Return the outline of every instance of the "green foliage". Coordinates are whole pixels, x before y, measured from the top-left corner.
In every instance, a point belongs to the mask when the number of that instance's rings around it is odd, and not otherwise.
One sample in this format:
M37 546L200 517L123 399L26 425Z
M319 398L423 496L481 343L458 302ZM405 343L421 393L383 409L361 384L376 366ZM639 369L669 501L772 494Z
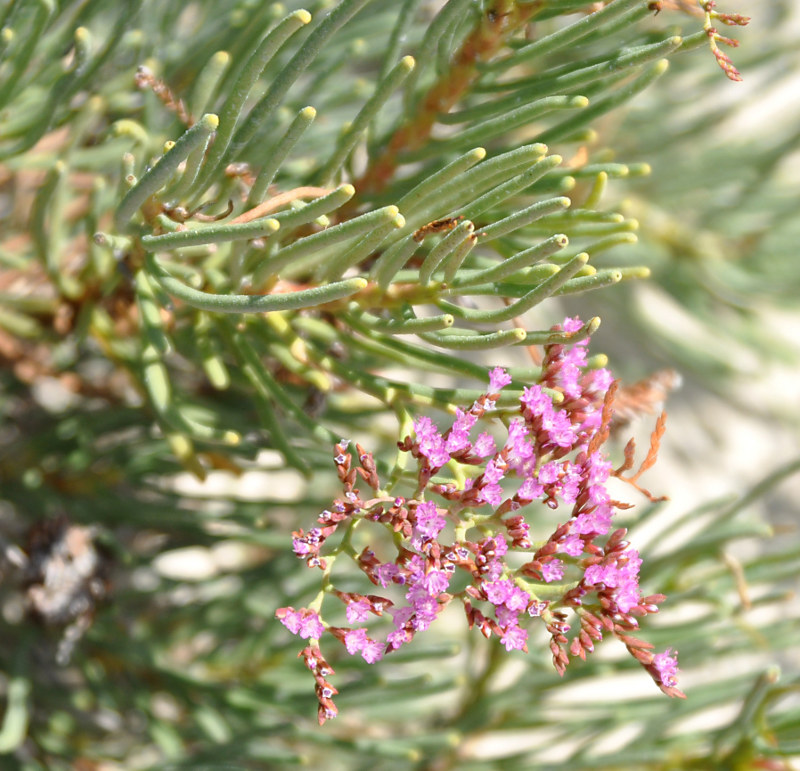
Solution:
M487 367L502 363L514 378L501 409L541 373L526 347L557 341L550 329L565 302L588 320L577 341L608 319L621 353L614 366L642 376L623 350L638 334L643 361L675 366L719 393L742 371L729 357L677 338L642 312L633 281L649 276L727 344L755 351L761 364L796 356L759 316L762 305L797 299L795 193L782 165L797 146L797 132L722 144L712 129L739 110L721 95L728 84L709 57L702 19L637 0L614 0L598 10L573 0L423 2L198 0L192 2L7 0L0 12L0 383L0 515L4 550L0 751L22 769L67 769L104 761L121 768L272 768L302 763L326 768L643 768L747 768L800 751L797 671L779 676L773 662L799 652L784 584L800 569L796 531L775 549L730 562L730 544L771 534L748 506L798 469L786 462L747 498L705 502L685 517L706 527L644 563L645 588L703 611L701 620L668 615L649 629L657 647L676 646L687 671L720 664L681 704L653 691L609 698L637 662L596 656L556 677L545 638L511 663L496 641L441 629L372 668L342 653L335 661L342 718L319 729L311 681L274 610L307 598L313 580L291 552L291 532L328 505L338 486L330 450L341 435L370 445L382 472L402 474L395 444L416 414L470 402L485 387ZM61 515L90 527L111 586L108 597L61 622L33 624L22 608L27 527ZM792 3L762 10L776 31L744 46L736 63L756 83L792 69L793 43L780 34ZM710 730L684 721L733 702L739 716ZM750 621L740 599L745 586L757 611L774 611L763 626ZM88 627L64 665L64 627ZM570 700L562 695L581 683L598 683L602 694ZM759 665L741 673L728 665L756 647ZM636 728L597 754L596 744L622 727ZM631 537L658 512L654 505L638 519Z

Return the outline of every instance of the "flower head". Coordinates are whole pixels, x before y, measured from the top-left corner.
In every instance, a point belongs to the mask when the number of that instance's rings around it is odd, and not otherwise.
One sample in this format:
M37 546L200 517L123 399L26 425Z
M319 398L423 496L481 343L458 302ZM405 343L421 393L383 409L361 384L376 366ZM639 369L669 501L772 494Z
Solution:
M462 603L470 627L476 626L487 637L496 636L507 651L527 651L529 619L538 618L550 633L554 667L562 674L572 656L585 657L605 634L617 635L669 695L676 695L677 658L670 649L655 655L628 633L638 626L637 617L658 611L653 597L642 599L639 589L640 554L623 540L625 530L612 531L613 516L621 504L612 499L606 485L615 472L602 449L616 386L607 370L587 369L587 338L573 345L559 343L546 346L540 381L523 388L515 418L494 410L497 394L512 382L509 374L499 366L490 371L487 391L467 407L454 407L455 419L442 429L425 415L413 420L413 435L404 437L397 446L417 462L417 480L401 495L383 492L374 458L357 444L359 468L353 467L349 441L336 444L334 461L345 493L318 517L318 526L293 533L293 549L308 565L326 568L324 599L334 592L346 605L347 624L371 624L349 629L325 625L317 610L282 608L276 614L289 631L304 638L335 637L351 655L360 654L367 663L375 663L428 630L451 602ZM387 597L336 590L329 554L339 560L349 555L368 580L376 586L404 592L396 606ZM366 546L360 554L327 545L330 537L343 522L346 527L360 525L359 538L372 526L379 529L379 542ZM335 713L326 665L315 643L306 649L317 684L321 716L326 719ZM579 318L568 318L555 331L573 334L585 328ZM568 612L579 608L579 630L569 639ZM370 501L355 488L359 475L376 494ZM479 420L493 420L493 429L471 438ZM549 521L551 529L532 538L531 525ZM562 506L572 510L558 522L551 513ZM350 547L349 537L332 541Z

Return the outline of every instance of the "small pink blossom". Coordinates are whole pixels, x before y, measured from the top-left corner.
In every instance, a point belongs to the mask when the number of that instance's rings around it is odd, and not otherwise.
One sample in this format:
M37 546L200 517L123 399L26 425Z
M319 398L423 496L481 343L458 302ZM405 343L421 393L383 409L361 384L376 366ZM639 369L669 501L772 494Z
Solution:
M417 438L420 453L428 459L432 468L437 469L449 462L450 456L445 446L445 441L439 432L437 426L427 416L423 416L414 421L414 427Z
M564 563L558 559L552 559L543 565L541 570L543 578L547 583L563 578L564 572Z
M364 600L359 600L348 603L346 610L347 621L352 624L367 621L369 617L370 606L368 602Z
M378 641L368 638L361 650L362 657L367 663L372 664L382 659L384 652L384 645Z
M511 376L503 369L499 367L495 367L490 373L488 392L490 395L498 392L507 385L512 382Z
M324 628L318 615L316 612L306 608L302 608L296 611L291 607L286 608L281 608L276 611L276 616L289 631L305 639L313 638L318 639L324 632Z
M501 639L501 642L505 647L507 651L516 650L525 650L528 636L527 630L515 625L506 629L505 633Z
M362 628L349 630L345 635L344 641L347 652L352 655L362 650L367 641L367 630Z
M488 432L482 432L474 443L472 449L475 454L482 458L488 457L495 454L496 450L496 447L494 439Z
M375 576L384 588L385 588L391 583L393 578L397 576L400 572L398 566L394 563L384 563L375 569Z
M653 663L658 671L663 684L668 687L676 687L678 682L677 677L679 670L677 664L677 651L673 651L671 648L667 648L663 653L656 654L653 659Z

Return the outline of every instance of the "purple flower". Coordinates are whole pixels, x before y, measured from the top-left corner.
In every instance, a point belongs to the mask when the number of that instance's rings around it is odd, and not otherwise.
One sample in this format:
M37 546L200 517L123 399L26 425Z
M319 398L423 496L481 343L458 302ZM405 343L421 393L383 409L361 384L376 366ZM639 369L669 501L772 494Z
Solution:
M491 483L499 482L505 476L505 469L494 459L487 463L483 476L484 482Z
M539 617L543 611L547 608L549 602L543 601L535 600L531 602L531 603L528 609L528 615L532 617Z
M515 625L518 623L518 618L519 612L510 609L505 605L501 605L495 608L495 615L500 626L504 628L504 629Z
M614 594L614 598L621 613L627 613L641 602L641 598L637 583L627 582L618 587Z
M677 651L673 652L671 648L667 648L663 653L656 654L653 659L653 663L659 673L662 683L668 687L673 687L677 686L677 675L679 671L677 664Z
M616 587L617 568L612 564L605 565L597 564L588 566L584 573L584 579L586 583L591 585L602 584L611 587Z
M369 617L370 606L368 602L364 600L353 601L347 604L346 611L347 620L350 624L367 621Z
M529 410L532 415L537 416L547 415L553 412L553 407L551 399L547 396L538 384L533 386L524 388L522 397L520 397L521 404Z
M609 503L604 503L591 510L580 514L572 522L573 532L580 535L605 534L610 530L611 524L611 518L613 514L613 509Z
M591 370L584 375L586 381L585 390L598 392L604 394L613 382L614 378L610 371L604 368L595 370Z
M559 410L558 412L552 411L550 415L543 416L542 421L542 427L547 432L550 442L559 447L566 448L571 448L575 441L575 432L571 422L569 416L565 410Z
M427 416L423 416L414 421L414 427L418 442L419 450L422 455L428 459L432 468L436 469L440 468L450 461L450 456L446 449L444 440L438 430L438 427Z
M382 659L384 651L384 645L377 641L369 638L367 638L365 643L361 650L363 659L370 664L374 663Z
M291 607L278 609L276 615L283 625L291 632L305 639L313 638L318 639L324 632L324 628L318 615L316 612L306 608L302 608L296 611Z
M499 484L488 484L481 487L478 498L481 502L487 503L493 506L499 506L503 499L503 491Z
M507 608L518 613L525 610L530 602L531 599L527 592L515 585L509 593L505 601L505 604Z
M507 553L508 549L508 545L505 537L502 533L498 533L493 539L494 543L494 552L497 557L502 557Z
M565 318L562 324L562 328L565 332L569 333L573 333L579 331L583 327L583 323L580 318L576 316L577 317L569 317Z
M540 468L538 475L538 481L544 485L552 485L559 481L560 473L560 464L556 462L552 461L545 464Z
M484 432L479 435L472 448L473 452L477 455L482 458L490 456L496 452L496 448L494 439L488 432Z
M560 493L563 500L568 504L574 504L580 492L581 484L583 480L582 476L581 469L572 463L566 462L564 472L561 481L561 489Z
M532 442L526 438L529 433L529 429L521 419L513 419L510 424L508 430L508 436L504 448L507 452L509 465L514 469L519 476L527 476L532 472L535 462L535 448Z
M391 647L391 648L396 650L404 644L409 642L412 638L412 633L404 628L402 628L390 633L387 637L387 642Z
M485 570L485 576L488 581L497 581L503 573L505 566L502 560L498 559L494 559L489 562Z
M453 424L444 445L446 451L451 454L456 453L466 448L470 447L469 433L477 420L477 416L471 413L456 409L456 419Z
M512 382L511 376L503 369L499 367L495 367L490 373L489 382L488 393L493 394L498 392L507 385Z
M542 576L547 583L563 578L564 572L564 563L558 559L553 559L542 565Z
M586 568L583 579L589 584L602 584L613 590L614 600L622 613L627 613L641 601L638 584L638 576L641 560L636 550L629 550L620 559L620 564L592 565Z
M584 464L584 474L587 481L590 486L603 485L608 481L612 468L611 462L606 459L601 452L597 451L590 455Z
M622 612L627 613L641 601L638 584L638 575L642 561L637 551L632 549L626 552L621 560L625 560L617 570L617 588L614 594L615 601Z
M415 516L414 534L421 539L432 539L436 538L444 527L446 523L444 518L438 514L437 507L433 501L425 501L417 506Z
M448 587L450 579L449 575L443 571L439 570L432 570L425 575L420 583L429 594L434 597L441 593L446 591Z
M584 548L584 542L578 535L570 534L561 542L560 551L572 557L577 557L581 555Z
M367 634L366 629L350 629L345 635L344 641L347 651L351 656L363 649L367 642Z
M496 606L504 604L509 596L515 585L508 579L489 582L483 582L483 589L490 603Z
M518 498L522 501L531 501L537 498L543 494L544 488L535 477L527 477L520 487L517 493Z
M294 538L292 542L293 544L293 550L295 554L299 557L304 556L308 554L314 550L307 542L304 537L300 538Z
M399 569L395 563L384 563L375 569L375 576L381 584L384 589L391 583L393 578L399 574Z
M504 645L507 651L516 650L523 650L526 645L528 634L526 630L518 626L513 626L506 629L504 635L501 639L501 643Z

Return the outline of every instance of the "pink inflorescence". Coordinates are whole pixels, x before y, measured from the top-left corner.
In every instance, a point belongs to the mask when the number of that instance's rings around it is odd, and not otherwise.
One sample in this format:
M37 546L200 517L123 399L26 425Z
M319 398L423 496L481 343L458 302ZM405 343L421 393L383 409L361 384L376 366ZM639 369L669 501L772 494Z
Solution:
M453 424L445 431L425 415L414 420L414 433L397 444L417 461L417 488L410 497L389 496L381 487L373 457L357 444L359 466L353 465L347 439L335 445L334 458L344 495L320 514L315 528L294 533L293 551L310 566L324 569L323 599L334 595L343 602L347 627L324 623L321 610L281 608L276 615L291 632L312 641L302 654L317 680L320 723L335 715L326 662L321 675L318 641L324 634L338 639L348 653L373 663L410 642L429 627L453 600L462 603L470 627L476 626L487 637L496 637L508 651L527 651L529 618L540 618L550 634L555 669L562 675L571 655L585 658L605 632L617 636L667 695L684 696L677 687L677 658L671 651L653 655L648 644L632 636L640 617L657 611L662 595L642 597L639 588L640 555L624 541L625 530L612 531L613 514L625 505L611 499L606 484L614 472L601 448L609 433L615 384L608 370L588 368L585 339L571 345L547 344L539 383L521 388L516 416L496 408L502 390L513 384L511 376L499 366L489 373L489 389L468 408L456 409ZM355 595L334 589L329 562L340 554L350 555L372 584L395 593L396 602L381 595ZM555 511L565 505L571 509L545 540L534 546L524 510L536 501ZM378 558L378 548L388 548L380 538L357 554L352 545L354 528L368 522L393 534L394 558ZM489 420L506 434L501 444L488 432L477 433L476 423ZM584 327L578 318L569 318L553 331L577 336ZM391 620L380 632L364 627L386 611ZM326 540L343 525L349 535L327 550ZM570 640L567 610L576 614L580 625ZM355 486L360 478L371 490L366 500ZM441 481L449 468L454 472L450 481Z

